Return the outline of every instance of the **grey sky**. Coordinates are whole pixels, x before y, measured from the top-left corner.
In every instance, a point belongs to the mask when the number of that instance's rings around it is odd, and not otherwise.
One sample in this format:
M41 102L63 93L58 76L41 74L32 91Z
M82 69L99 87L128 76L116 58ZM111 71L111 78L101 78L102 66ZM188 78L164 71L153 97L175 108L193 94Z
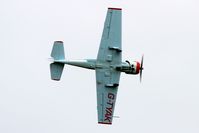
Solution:
M120 132L143 133L199 133L199 88L198 81L199 70L198 53L199 45L199 2L196 0L146 0L136 1L128 0L122 1L108 0L78 0L42 0L0 0L0 55L1 59L0 74L0 133L55 133L73 132L71 133L90 132L94 132L98 133L105 132L122 133ZM144 64L143 81L141 85L139 82L139 77L135 76L122 74L115 111L115 115L121 117L114 119L112 126L102 125L97 124L96 96L95 75L94 71L68 66L65 67L62 78L60 82L51 81L50 78L48 57L50 57L53 41L58 40L63 40L65 45L66 58L71 59L96 58L97 53L100 41L107 9L109 7L121 7L123 10L123 32L123 36L122 40L123 44L123 60L127 59L131 61L140 60L143 53L145 56Z

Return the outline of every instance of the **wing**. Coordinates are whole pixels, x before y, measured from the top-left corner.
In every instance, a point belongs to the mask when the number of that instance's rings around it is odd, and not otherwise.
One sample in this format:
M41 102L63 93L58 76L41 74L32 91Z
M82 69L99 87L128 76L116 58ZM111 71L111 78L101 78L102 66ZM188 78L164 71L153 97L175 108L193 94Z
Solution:
M98 53L97 60L102 61L107 61L105 60L112 61L113 59L114 63L120 63L121 61L121 50L122 52L121 43L121 18L122 10L119 8L109 8L107 12L106 18L104 26L103 32L99 49ZM113 57L114 55L114 59Z
M103 124L112 124L112 122L114 111L116 100L118 87L119 85L120 72L112 71L108 69L97 69L96 72L96 77L97 95L97 101L98 119L98 123Z
M112 122L114 111L116 99L120 76L120 72L115 70L114 66L118 64L121 64L121 50L122 52L121 45L121 9L117 8L109 8L107 14L105 22L99 50L98 53L96 65L96 77L97 95L97 99L98 119L98 123L103 124L112 124Z

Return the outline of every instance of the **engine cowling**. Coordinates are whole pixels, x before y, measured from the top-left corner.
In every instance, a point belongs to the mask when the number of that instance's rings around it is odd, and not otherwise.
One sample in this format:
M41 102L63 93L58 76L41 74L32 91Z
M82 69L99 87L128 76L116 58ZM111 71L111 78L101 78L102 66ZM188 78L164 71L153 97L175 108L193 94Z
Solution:
M128 61L125 62L128 64L128 69L125 69L124 72L128 74L139 74L140 70L140 66L141 66L139 62L137 61L135 61L131 63Z
M140 74L140 81L141 83L142 76L142 72L144 68L143 67L143 60L144 56L142 56L141 62L135 61L131 63L129 61L123 62L122 63L122 64L115 67L116 70L121 72L125 72L127 74L132 74L137 75L135 74Z

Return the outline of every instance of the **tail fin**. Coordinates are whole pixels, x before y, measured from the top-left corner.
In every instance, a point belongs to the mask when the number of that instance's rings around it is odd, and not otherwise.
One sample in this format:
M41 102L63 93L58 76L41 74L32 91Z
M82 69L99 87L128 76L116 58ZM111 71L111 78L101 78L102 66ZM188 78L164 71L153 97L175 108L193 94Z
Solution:
M51 54L51 57L55 58L53 59L56 60L61 60L65 59L65 56L63 42L61 41L55 41L53 47Z
M50 66L51 78L52 80L56 80L59 81L61 77L64 66L64 64L60 63L51 63Z
M59 81L61 77L64 66L64 65L65 64L61 63L55 61L64 60L65 58L64 49L63 42L61 41L55 41L53 47L51 54L51 57L53 57L54 63L51 63L50 66L51 78L52 80L56 80Z

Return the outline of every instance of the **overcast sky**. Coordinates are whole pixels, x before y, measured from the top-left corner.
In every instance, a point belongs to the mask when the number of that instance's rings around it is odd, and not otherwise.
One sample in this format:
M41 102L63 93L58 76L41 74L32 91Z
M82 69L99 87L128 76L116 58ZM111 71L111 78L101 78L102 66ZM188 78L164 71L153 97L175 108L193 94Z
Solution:
M119 133L123 132L132 133L199 133L199 60L199 0L116 0L18 0L0 0L0 55L1 59L0 72L0 133L95 133ZM49 61L47 60L50 56L53 43L56 39L64 41L66 59L77 59L96 58L97 53L99 46L105 18L108 7L118 7L122 8L122 36L123 60L129 60L130 62L141 59L141 55L145 54L143 77L143 81L140 85L139 76L122 74L118 94L114 115L121 117L113 119L113 125L110 126L97 124L97 115L95 73L96 72L70 66L66 66L63 73L61 82L50 81Z

